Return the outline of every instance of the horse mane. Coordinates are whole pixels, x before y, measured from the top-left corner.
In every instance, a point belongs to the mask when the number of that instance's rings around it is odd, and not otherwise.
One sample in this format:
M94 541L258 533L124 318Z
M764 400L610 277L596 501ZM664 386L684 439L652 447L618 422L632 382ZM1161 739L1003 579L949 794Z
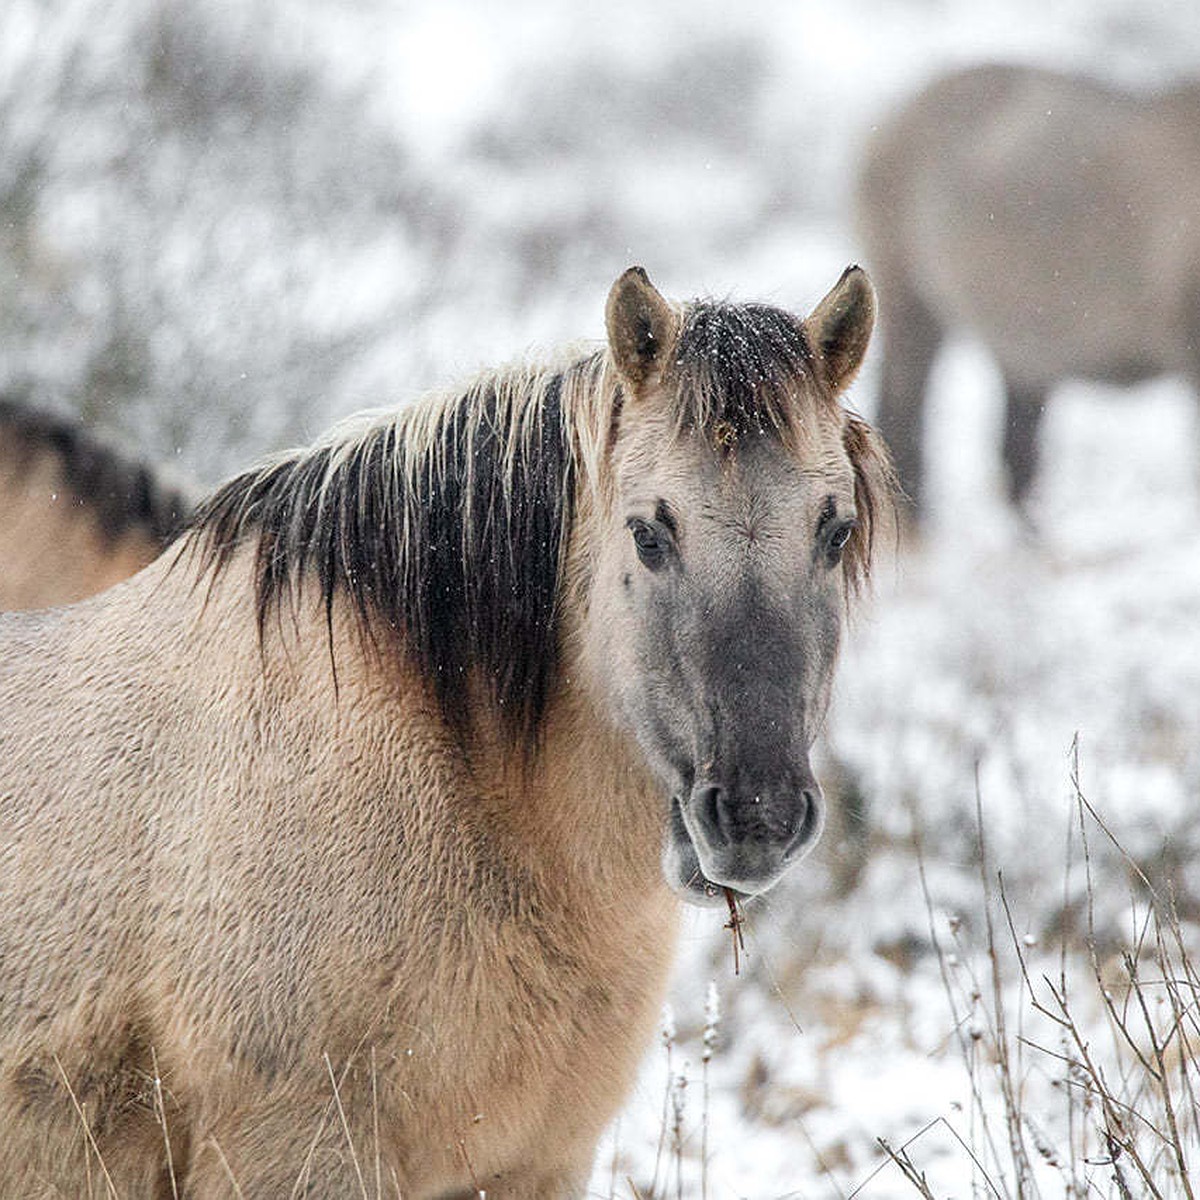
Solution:
M566 555L579 483L601 486L600 462L618 421L624 393L606 347L549 364L526 364L486 372L462 391L433 393L397 410L364 414L344 422L311 448L287 452L229 481L200 506L190 526L201 539L206 567L219 574L241 545L255 546L254 573L260 638L273 608L289 596L295 602L303 578L317 580L329 623L336 595L348 596L363 632L374 642L398 634L453 725L466 723L471 683L482 682L498 715L513 735L537 735L559 661L559 609ZM681 310L682 325L672 370L676 428L762 432L785 438L796 423L794 394L812 377L811 358L799 321L778 309L696 301Z
M329 621L336 595L348 595L363 631L374 641L399 633L448 718L460 727L467 719L467 688L476 671L505 721L514 731L538 728L557 663L557 605L568 533L573 515L578 461L596 456L591 431L600 429L598 398L617 387L599 352L562 366L525 366L484 373L462 392L433 393L397 410L363 414L337 426L311 449L289 452L233 479L202 504L191 525L204 537L208 562L219 572L241 544L255 544L255 584L260 635L275 604L296 592L304 575L317 578Z
M72 419L30 405L23 399L0 395L0 449L17 478L30 470L39 458L50 458L56 463L64 487L72 493L81 507L92 515L102 536L115 543L131 533L140 532L164 548L184 527L193 505L181 490L164 484L147 466L122 453Z

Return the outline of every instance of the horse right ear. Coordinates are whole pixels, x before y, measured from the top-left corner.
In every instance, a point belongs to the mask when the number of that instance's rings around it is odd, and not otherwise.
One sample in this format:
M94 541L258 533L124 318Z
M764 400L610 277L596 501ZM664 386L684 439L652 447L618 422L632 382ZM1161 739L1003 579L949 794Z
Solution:
M805 331L818 357L818 367L835 396L850 384L862 362L874 325L876 310L875 293L868 277L861 267L855 265L847 268L833 288L820 302L804 322Z
M635 391L656 376L661 376L673 351L679 327L678 317L670 305L651 283L643 267L635 266L629 268L617 279L609 293L606 308L606 327L611 352L619 373Z

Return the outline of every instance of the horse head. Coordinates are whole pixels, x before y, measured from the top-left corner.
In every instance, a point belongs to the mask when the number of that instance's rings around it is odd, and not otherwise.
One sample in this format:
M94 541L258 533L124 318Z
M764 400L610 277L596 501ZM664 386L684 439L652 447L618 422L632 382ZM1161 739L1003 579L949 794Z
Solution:
M827 709L847 594L867 569L874 517L887 472L885 457L866 429L837 399L859 368L874 323L874 293L864 272L851 267L805 321L772 307L704 303L675 308L660 295L640 268L629 269L612 288L606 314L611 359L623 386L609 447L612 475L591 582L590 626L595 672L620 725L631 733L670 800L663 855L664 871L670 884L697 903L720 897L722 887L744 894L761 893L813 847L825 821L825 802L810 762L811 748Z

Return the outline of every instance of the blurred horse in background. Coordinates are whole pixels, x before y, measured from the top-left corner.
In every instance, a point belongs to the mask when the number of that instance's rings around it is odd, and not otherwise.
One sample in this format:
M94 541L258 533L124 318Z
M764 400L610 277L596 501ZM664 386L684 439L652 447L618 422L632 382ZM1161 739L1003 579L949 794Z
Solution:
M128 577L158 556L187 520L194 502L182 489L166 483L158 472L113 448L77 421L29 406L22 398L0 396L0 611L38 608L70 603L96 593Z
M875 522L889 508L891 476L882 446L838 398L858 369L874 323L874 293L862 270L850 269L805 320L769 306L669 302L633 267L610 290L604 348L488 374L471 385L365 418L231 481L203 503L186 534L134 578L76 606L0 616L0 1195L83 1195L93 1186L124 1197L311 1196L582 1198L596 1142L631 1083L666 987L681 898L713 905L764 891L814 845L825 804L808 759L827 706L846 605L869 570Z
M893 454L902 486L920 510L926 500L922 464L926 382L936 350L949 329L962 328L981 338L1002 368L1006 394L1003 452L1011 498L1018 505L1025 499L1036 470L1038 433L1050 387L1067 376L1128 384L1162 372L1182 372L1200 392L1200 84L1155 95L1136 95L1081 78L1028 67L988 65L962 71L935 81L882 123L869 142L858 188L857 215L868 262L880 288L884 356L878 424Z

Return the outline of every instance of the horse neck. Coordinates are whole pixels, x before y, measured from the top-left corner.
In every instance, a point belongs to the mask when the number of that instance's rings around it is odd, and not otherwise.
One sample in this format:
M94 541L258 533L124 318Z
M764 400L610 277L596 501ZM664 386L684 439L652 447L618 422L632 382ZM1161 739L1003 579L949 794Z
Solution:
M669 896L660 865L668 805L631 738L616 728L586 685L584 668L567 653L533 743L520 742L497 716L482 685L470 689L467 726L460 731L439 714L433 691L385 634L373 645L347 601L335 602L330 624L314 586L297 607L284 597L280 611L266 619L264 652L250 646L256 637L250 582L253 555L242 549L211 590L187 568L176 576L200 622L241 643L238 690L272 687L261 675L280 676L291 689L298 674L310 677L306 687L329 699L328 721L334 725L351 712L370 722L400 722L445 746L458 746L471 788L443 799L485 837L503 839L509 852L553 889L605 887L646 899ZM568 647L577 640L569 632L563 639Z
M537 781L528 798L529 805L566 854L591 871L601 886L620 887L636 895L669 894L662 872L661 855L668 815L668 801L659 782L652 775L634 738L613 721L603 681L595 677L595 664L588 652L587 616L596 549L593 543L603 510L612 497L581 478L575 502L575 519L561 581L559 642L562 659L546 714L537 759Z
M661 870L661 854L668 804L629 738L615 728L579 682L579 675L568 668L554 691L534 749L518 746L486 717L472 723L469 753L473 776L480 781L486 819L513 841L515 854L529 853L528 866L543 875L552 891L580 890L589 896L599 889L643 902L670 898Z
M631 740L605 716L602 703L585 685L583 667L566 654L533 745L517 744L479 687L469 698L467 726L457 730L440 712L433 689L384 630L375 644L362 631L349 600L337 598L329 622L315 581L304 586L302 598L283 597L267 616L260 645L253 591L254 552L244 546L217 572L205 569L194 538L187 537L118 596L123 642L137 636L146 611L154 611L168 635L158 641L154 666L186 688L223 697L279 727L272 736L329 740L349 747L356 739L418 761L429 753L447 782L419 800L428 819L469 835L464 844L490 845L523 877L532 880L542 901L561 911L590 914L602 894L610 917L615 906L669 935L679 907L660 870L668 803ZM379 762L380 787L392 787L389 765Z
M599 854L598 860L607 875L627 872L627 885L640 892L665 886L661 869L661 853L668 812L667 800L659 783L650 776L640 752L628 737L615 731L585 693L566 694L552 709L547 725L546 749L548 798L556 809L560 823L573 841L591 840Z

